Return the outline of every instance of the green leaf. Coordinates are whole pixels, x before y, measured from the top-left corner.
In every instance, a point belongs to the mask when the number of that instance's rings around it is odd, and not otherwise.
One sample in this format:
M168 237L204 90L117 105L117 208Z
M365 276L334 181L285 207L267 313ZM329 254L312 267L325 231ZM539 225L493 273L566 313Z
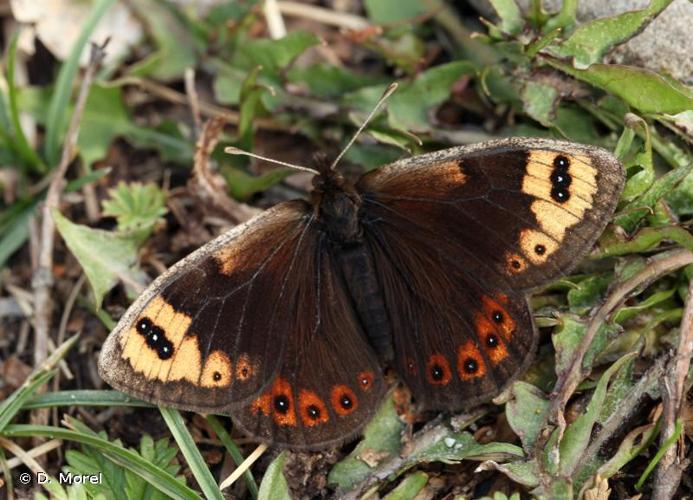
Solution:
M628 433L619 446L618 450L606 463L601 466L597 472L598 475L607 479L620 472L623 467L647 448L652 442L658 431L658 427L654 424L649 424L643 426L637 427Z
M530 454L546 420L545 418L549 408L549 402L543 392L533 385L520 381L513 383L511 390L512 397L506 405L506 414L508 423L515 433L520 438L523 448L527 454Z
M290 500L292 497L287 483L283 473L283 469L286 458L286 452L282 452L269 466L266 471L259 489L258 500Z
M383 76L367 74L358 74L346 68L322 63L318 63L308 66L292 66L288 72L288 77L291 82L304 85L308 88L309 94L321 99L337 98L349 92L355 91L360 88L385 83L385 79Z
M652 0L646 9L630 11L612 17L596 19L579 26L566 41L556 47L551 47L549 51L559 57L574 57L573 65L579 69L584 69L594 63L600 62L604 54L615 46L631 38L643 30L650 21L670 4L673 0ZM553 24L547 23L550 28L556 28Z
M647 114L654 113L676 114L693 108L693 100L688 89L684 86L674 81L663 77L652 71L643 68L614 64L594 64L585 70L576 69L569 65L556 59L543 58L550 65L578 79L618 96L635 109Z
M156 46L157 50L148 57L140 61L131 67L130 74L136 76L149 76L155 79L168 81L181 78L186 68L195 67L197 59L197 43L187 22L173 6L159 0L139 0L131 5L137 12L139 18L148 24L149 31Z
M160 221L167 211L165 204L166 200L164 192L153 183L143 184L137 182L129 184L120 181L116 187L109 190L110 199L102 201L103 215L116 217L119 231L125 233L138 231L142 239L146 239L153 229L156 223Z
M663 175L653 182L649 189L639 197L629 203L621 209L615 218L615 222L629 232L633 231L640 220L641 220L653 211L655 204L670 193L689 175L693 172L693 161L685 167L676 168Z
M250 175L238 168L233 167L229 165L222 165L220 171L226 181L230 193L233 198L240 201L246 201L254 194L265 191L271 187L277 185L284 179L294 174L295 170L278 168L257 176Z
M693 215L693 171L684 178L682 182L669 193L667 194L666 199L672 210L679 216L688 216Z
M574 26L576 23L578 0L564 0L561 5L561 9L558 14L548 19L542 28L542 33L551 33L549 32L559 33L561 30L566 31Z
M573 473L579 459L587 448L592 430L600 414L607 395L607 387L613 375L617 372L637 354L635 353L628 353L611 365L601 377L586 409L575 421L566 428L560 444L560 469L568 478Z
M368 17L373 23L380 24L390 24L414 18L426 13L426 3L419 0L364 0L364 5Z
M152 404L135 399L128 395L114 390L72 390L68 391L59 391L46 393L37 395L22 405L24 410L65 406L103 406L110 407L115 406L132 407L155 408Z
M57 165L60 155L62 139L65 133L68 121L67 113L73 84L79 69L79 59L93 31L102 17L115 2L115 0L96 0L89 16L82 27L79 37L72 49L68 58L63 64L60 69L50 104L47 111L45 146L45 157L50 168Z
M559 98L559 94L555 87L536 81L531 80L526 82L522 92L522 99L525 112L531 117L546 127L551 127L555 114L556 108Z
M567 297L571 311L577 314L584 315L600 301L604 292L613 280L613 273L604 273L581 280L575 287L568 292Z
M627 170L628 177L621 195L621 199L626 202L631 201L644 193L653 183L655 179L655 173L652 158L652 150L649 129L646 122L640 118L631 114L627 116L626 124L630 128L640 131L645 140L632 157L627 159L624 164Z
M428 480L428 475L424 472L420 471L409 475L402 480L399 485L384 497L384 500L413 500L420 491L425 487Z
M493 461L487 461L482 463L477 470L496 470L503 473L514 482L533 488L539 485L540 481L540 472L536 460L520 460L503 464L499 464Z
M246 41L240 45L240 49L235 52L232 65L246 70L250 70L261 65L266 72L274 73L285 68L299 55L309 48L320 43L320 38L313 33L302 31L292 31L283 38L275 40L265 38Z
M388 397L364 431L364 438L348 456L332 468L328 476L328 482L337 484L343 489L348 491L354 485L367 478L372 473L372 468L360 459L361 454L368 450L386 456L395 456L399 451L401 444L401 435L404 425L397 414L392 397Z
M518 6L514 0L490 0L490 2L500 19L500 25L497 27L503 32L510 35L516 35L522 32L525 24Z
M73 223L61 215L59 211L55 210L52 213L58 231L64 239L66 244L81 265L91 286L96 306L100 307L104 295L122 279L127 283L136 282L138 277L131 271L137 259L137 244L133 238L102 230L95 229Z

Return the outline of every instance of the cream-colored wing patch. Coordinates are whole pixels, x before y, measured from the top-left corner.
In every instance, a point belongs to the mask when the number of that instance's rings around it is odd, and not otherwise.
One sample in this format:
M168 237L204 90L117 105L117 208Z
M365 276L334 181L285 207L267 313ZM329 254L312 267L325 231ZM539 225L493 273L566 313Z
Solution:
M185 381L210 388L228 386L233 380L233 363L226 354L220 351L211 352L203 362L202 355L197 336L188 332L192 320L187 314L177 311L161 297L155 297L142 311L135 322L120 338L123 358L128 361L134 371L142 373L147 379L165 382Z
M574 155L546 150L532 150L529 155L522 187L523 192L537 198L530 207L542 231L526 230L520 234L520 248L528 260L535 264L542 264L558 249L565 236L567 230L576 225L582 220L585 214L593 205L593 200L597 190L597 172L589 157L582 155Z

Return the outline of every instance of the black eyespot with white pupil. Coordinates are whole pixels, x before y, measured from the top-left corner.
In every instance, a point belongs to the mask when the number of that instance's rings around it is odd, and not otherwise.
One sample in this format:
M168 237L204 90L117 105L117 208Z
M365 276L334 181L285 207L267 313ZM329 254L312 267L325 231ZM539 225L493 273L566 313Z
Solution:
M438 381L442 380L444 376L444 371L443 369L440 365L436 364L431 367L431 376L433 380Z
M570 197L569 187L572 183L572 179L568 171L570 164L569 158L560 155L555 157L553 164L554 167L550 177L552 185L551 196L554 200L560 203L566 202Z
M222 378L222 376L220 372L215 371L213 375L213 380L217 382L221 380Z
M466 372L471 374L475 373L478 369L478 364L476 360L472 358L469 358L464 361L463 367Z
M499 341L497 336L494 334L489 334L486 338L486 343L487 347L491 348L495 348L499 345Z
M503 313L500 311L494 311L492 314L492 318L495 323L502 323L504 318Z
M309 405L307 408L307 412L309 417L313 420L316 420L320 418L321 414L320 409L315 405Z
M274 400L274 406L275 410L279 413L284 414L288 413L290 406L290 402L287 396L282 394L275 397Z
M541 244L537 244L535 247L535 253L539 254L537 255L542 255L546 252L546 248L545 246Z
M353 405L353 402L351 398L346 394L342 394L339 399L340 404L342 408L346 409L350 409Z
M137 322L136 327L137 332L141 334L146 336L152 327L153 325L150 319L145 317L143 318L142 318Z

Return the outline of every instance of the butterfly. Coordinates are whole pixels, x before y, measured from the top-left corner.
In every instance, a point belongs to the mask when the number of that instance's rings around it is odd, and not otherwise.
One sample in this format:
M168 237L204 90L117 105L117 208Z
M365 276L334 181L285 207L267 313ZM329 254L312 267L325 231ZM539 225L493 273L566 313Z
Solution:
M624 181L623 169L615 157L601 148L548 139L511 138L413 156L368 172L353 184L326 161L317 165L309 199L282 202L203 246L167 270L133 303L104 343L99 362L100 376L114 388L153 403L197 412L232 415L235 424L257 440L295 449L316 449L338 445L356 436L374 413L387 390L382 368L392 367L424 410L458 411L491 399L522 374L531 361L538 337L527 300L527 292L548 283L570 270L591 248L614 212Z

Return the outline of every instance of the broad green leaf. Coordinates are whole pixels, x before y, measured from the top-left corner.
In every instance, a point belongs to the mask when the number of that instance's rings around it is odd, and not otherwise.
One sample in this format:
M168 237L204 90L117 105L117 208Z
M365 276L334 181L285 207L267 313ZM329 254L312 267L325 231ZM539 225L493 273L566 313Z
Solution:
M533 385L520 381L513 383L511 390L512 397L506 405L506 415L508 423L513 430L520 438L524 451L529 454L532 452L535 443L545 421L546 415L549 409L549 402L543 392Z
M672 289L659 291L654 293L645 299L640 301L634 305L622 307L613 317L613 321L617 323L622 323L640 314L644 311L664 302L673 297L676 289Z
M84 270L92 289L95 305L99 308L104 295L122 279L127 283L137 281L136 275L132 270L137 258L137 245L133 238L102 230L91 228L73 223L61 215L59 211L54 210L52 214L58 230L65 242Z
M269 466L266 471L260 486L258 496L258 500L291 500L291 494L287 483L283 473L283 469L286 458L286 452L282 452Z
M480 445L469 432L456 433L446 428L440 428L437 433L426 440L404 460L403 469L422 463L436 462L451 463L456 463L463 460L470 460L483 461L487 460L502 461L523 458L524 454L521 448L510 443L494 442Z
M361 454L367 451L372 451L387 457L396 456L401 446L401 435L404 425L397 415L392 397L388 397L364 431L364 438L348 456L333 467L328 476L328 482L338 484L342 490L348 490L354 485L368 477L372 470L370 466L360 458Z
M110 199L102 201L103 215L116 217L119 231L125 233L137 231L144 232L142 239L147 237L157 222L161 220L167 211L165 204L166 200L164 192L157 186L151 183L147 184L135 183L127 184L121 181L116 187L109 190Z
M686 87L649 70L637 67L614 64L594 64L584 70L575 69L570 65L556 59L544 58L550 65L572 76L613 94L619 97L632 107L646 114L654 113L676 114L693 108L693 99L690 92Z
M685 167L680 167L670 171L655 180L646 192L623 207L615 217L615 222L629 232L634 230L639 221L651 213L652 209L658 201L666 196L670 193L689 175L693 172L693 161Z
M503 473L514 482L533 488L539 485L540 472L536 460L531 460L527 461L519 460L503 464L499 464L493 461L487 461L482 463L477 470L495 470Z
M279 40L264 38L244 41L234 55L231 65L248 71L258 66L262 66L265 71L273 73L285 68L298 56L310 47L320 43L319 37L313 33L302 31L293 31Z
M609 367L601 377L586 409L577 419L566 428L560 444L560 470L569 477L574 471L577 462L588 445L592 429L600 414L607 394L607 387L613 375L617 373L622 367L634 357L637 353L628 353Z
M418 17L427 11L425 2L418 0L364 0L364 5L369 19L373 22L379 24L390 24Z
M358 74L343 67L335 66L323 63L318 63L306 67L294 66L289 69L287 78L294 83L305 85L309 90L311 95L323 99L337 98L346 93L351 92L363 87L386 83L384 76L365 74Z
M425 486L428 481L428 476L425 472L419 471L405 477L400 483L400 484L384 497L384 500L413 500L416 496Z
M516 35L522 32L524 25L524 21L515 0L490 0L490 2L500 19L499 29L503 32L510 35Z
M460 61L445 64L432 68L420 74L410 82L402 83L398 89L390 98L387 104L388 116L388 121L391 127L402 131L425 132L430 130L428 115L431 108L442 103L449 98L453 84L462 76L475 74L475 67L467 61ZM385 90L386 84L363 88L344 96L343 105L354 107L364 113L369 113Z
M522 92L522 98L525 112L531 117L549 129L552 125L559 97L558 92L553 86L531 80L526 82Z
M577 348L580 344L586 330L587 326L585 322L570 314L563 314L559 317L561 321L552 338L556 354L556 375L560 377L569 367ZM592 364L595 358L605 347L609 340L619 332L619 327L609 324L604 324L598 330L594 338L583 359L583 369L589 368Z
M549 52L559 57L573 57L575 68L584 69L594 63L600 62L604 54L613 47L625 41L639 33L651 20L672 2L672 0L652 0L646 9L625 12L613 17L596 19L580 25L565 42L556 47L550 47Z
M693 215L693 171L685 177L678 186L674 188L671 192L666 195L666 199L672 210L679 216L688 216Z
M613 280L613 273L605 273L598 275L589 277L577 283L575 287L568 292L567 297L571 312L584 315L600 301L603 294Z
M147 76L166 81L181 78L186 68L195 67L197 59L197 41L193 36L191 28L182 16L170 5L160 0L139 0L131 4L141 19L148 24L148 28L157 50L148 57L140 61L131 67L130 74L137 76Z
M271 187L277 185L284 179L294 174L295 170L279 168L274 169L258 176L251 175L238 168L228 165L221 165L220 171L226 181L227 186L230 194L234 199L241 201L246 201L254 194L265 191Z

